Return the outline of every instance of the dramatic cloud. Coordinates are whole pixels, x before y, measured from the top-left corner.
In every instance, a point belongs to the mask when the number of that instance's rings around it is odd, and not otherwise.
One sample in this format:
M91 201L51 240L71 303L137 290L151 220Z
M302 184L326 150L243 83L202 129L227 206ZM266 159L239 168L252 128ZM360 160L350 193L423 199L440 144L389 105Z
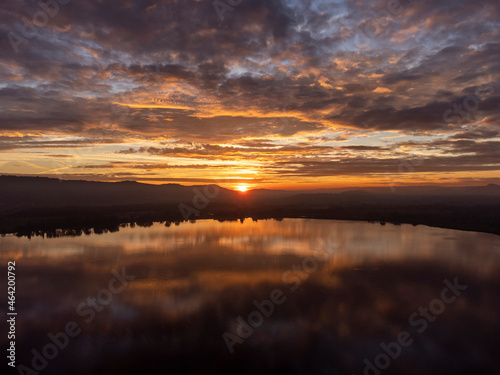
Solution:
M0 173L40 175L104 180L135 179L142 181L247 181L250 186L278 187L352 185L383 185L389 180L404 183L494 181L500 169L500 41L500 3L496 0L469 1L465 0L375 0L367 2L348 0L245 0L238 2L204 0L162 1L114 0L105 1L43 0L7 0L0 11L0 126ZM420 160L402 173L401 164L410 160Z

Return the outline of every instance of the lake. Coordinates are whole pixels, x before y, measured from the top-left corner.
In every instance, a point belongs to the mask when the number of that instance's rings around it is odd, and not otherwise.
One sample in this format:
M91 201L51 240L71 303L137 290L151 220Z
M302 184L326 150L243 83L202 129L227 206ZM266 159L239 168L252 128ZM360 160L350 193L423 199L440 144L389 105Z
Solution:
M119 232L55 238L3 236L0 240L3 272L7 276L7 262L15 261L15 366L7 373L36 374L221 374L443 374L500 373L498 339L500 328L500 236L420 226L305 219L246 221L219 222L206 220L168 225L156 223L148 227L122 227ZM0 299L2 312L7 314L7 296L5 288ZM0 337L5 348L10 348L6 328Z

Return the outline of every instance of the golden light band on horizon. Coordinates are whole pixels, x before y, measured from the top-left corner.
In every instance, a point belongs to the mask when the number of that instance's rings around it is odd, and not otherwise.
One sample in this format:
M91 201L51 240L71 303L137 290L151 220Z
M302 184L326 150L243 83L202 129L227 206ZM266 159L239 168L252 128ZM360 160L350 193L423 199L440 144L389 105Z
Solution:
M254 3L261 11L231 15L242 22L221 26L210 2L189 0L169 3L169 30L177 30L174 37L164 38L165 23L156 24L166 10L159 5L146 11L118 8L133 20L141 14L148 21L132 22L126 30L102 16L96 26L73 15L87 12L81 4L67 4L68 15L55 17L39 37L18 45L8 38L6 51L0 58L0 92L4 93L0 106L0 173L102 181L133 180L157 184L172 182L183 184L218 183L232 189L249 180L249 188L289 189L424 184L469 185L500 183L499 69L494 41L498 40L498 5L489 4L469 9L466 13L456 4L454 13L429 12L423 3L400 4L397 22L388 23L382 32L360 30L360 26L375 22L362 2L338 1L331 3L315 0L315 7L301 8L300 2ZM3 24L14 33L18 32L16 20L26 16L14 7ZM451 25L448 39L443 39L442 25ZM25 3L24 12L39 10L35 5ZM181 23L189 9L189 18L200 22ZM99 1L94 10L107 13ZM481 23L481 30L467 26L476 22ZM119 7L118 2L108 1L110 9ZM405 165L421 158L420 165ZM105 39L97 30L107 30Z

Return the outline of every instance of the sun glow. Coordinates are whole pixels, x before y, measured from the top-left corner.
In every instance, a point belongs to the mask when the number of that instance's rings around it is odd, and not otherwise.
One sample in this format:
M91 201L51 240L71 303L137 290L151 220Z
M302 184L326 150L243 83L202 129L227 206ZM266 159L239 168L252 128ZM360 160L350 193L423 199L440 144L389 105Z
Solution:
M236 186L236 189L241 192L246 192L248 190L249 186L246 184L240 184Z

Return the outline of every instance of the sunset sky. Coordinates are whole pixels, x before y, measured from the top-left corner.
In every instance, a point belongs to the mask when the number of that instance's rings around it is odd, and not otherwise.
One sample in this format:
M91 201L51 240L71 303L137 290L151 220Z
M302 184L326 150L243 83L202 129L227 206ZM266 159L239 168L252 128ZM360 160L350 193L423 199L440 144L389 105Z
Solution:
M275 188L293 189L414 184L482 185L500 182L500 8L499 0L385 0L381 1L329 0L174 0L152 1L126 0L43 0L41 5L29 0L3 0L0 12L0 174L29 175L102 181L133 180L150 183L178 183L186 185L216 183L224 187Z

